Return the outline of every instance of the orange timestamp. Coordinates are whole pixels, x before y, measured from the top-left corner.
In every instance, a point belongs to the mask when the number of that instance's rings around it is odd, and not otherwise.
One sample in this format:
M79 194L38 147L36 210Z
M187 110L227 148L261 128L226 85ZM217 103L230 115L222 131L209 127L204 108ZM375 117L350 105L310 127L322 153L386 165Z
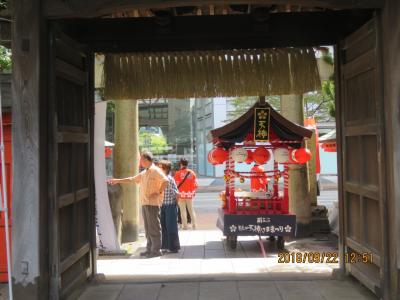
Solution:
M339 263L339 252L278 252L278 263ZM373 254L369 252L360 253L354 252L345 253L343 257L345 263L372 263L373 259Z

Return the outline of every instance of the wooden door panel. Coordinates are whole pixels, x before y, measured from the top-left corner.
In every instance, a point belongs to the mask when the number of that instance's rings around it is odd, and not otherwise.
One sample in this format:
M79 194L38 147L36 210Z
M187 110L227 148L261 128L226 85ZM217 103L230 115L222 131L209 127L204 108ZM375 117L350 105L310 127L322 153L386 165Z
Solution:
M52 271L51 297L55 299L64 298L75 288L84 283L92 269L91 257L92 257L94 226L93 221L94 211L92 191L91 140L91 117L89 109L92 101L89 80L89 59L84 50L72 40L58 32L53 31L51 38L51 65L55 66L50 71L50 89L49 93L50 109L49 119L52 125L49 149L50 165L50 173L55 177L50 182L51 195L57 195L49 200L54 202L50 213L55 226L50 231L50 264Z
M381 124L382 120L379 109L382 101L381 90L378 73L379 73L376 24L375 19L371 21L349 37L339 45L341 53L340 70L341 74L340 78L341 94L340 105L343 109L340 127L343 155L343 176L342 180L344 217L344 253L356 252L360 254L367 253L373 253L373 262L368 264L360 262L347 264L346 269L373 291L379 294L380 286L384 275L382 269L382 255L385 245L383 244L385 232L383 224L383 209L382 200L385 196L384 159L382 153L384 134Z

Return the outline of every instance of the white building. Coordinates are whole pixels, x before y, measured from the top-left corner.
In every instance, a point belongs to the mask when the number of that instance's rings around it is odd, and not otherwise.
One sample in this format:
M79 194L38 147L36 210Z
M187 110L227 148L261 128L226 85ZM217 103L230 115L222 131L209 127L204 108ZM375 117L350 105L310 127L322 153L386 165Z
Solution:
M227 118L227 113L229 110L229 100L226 98L200 98L195 100L194 120L196 151L196 161L197 165L196 167L198 175L202 176L219 177L223 176L224 166L222 165L214 166L208 163L207 156L209 151L213 148L213 144L208 141L207 138L208 132L213 129L223 126Z

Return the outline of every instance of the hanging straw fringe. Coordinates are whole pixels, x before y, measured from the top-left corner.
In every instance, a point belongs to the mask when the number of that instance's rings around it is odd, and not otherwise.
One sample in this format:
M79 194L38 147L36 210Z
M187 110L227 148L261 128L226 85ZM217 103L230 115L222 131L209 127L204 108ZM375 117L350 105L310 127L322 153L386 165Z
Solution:
M278 95L287 94L302 94L309 91L319 90L321 85L317 62L312 48L282 48L280 49L264 49L219 51L171 52L149 53L107 54L105 57L103 78L106 98L115 100L126 99L173 98L236 96Z

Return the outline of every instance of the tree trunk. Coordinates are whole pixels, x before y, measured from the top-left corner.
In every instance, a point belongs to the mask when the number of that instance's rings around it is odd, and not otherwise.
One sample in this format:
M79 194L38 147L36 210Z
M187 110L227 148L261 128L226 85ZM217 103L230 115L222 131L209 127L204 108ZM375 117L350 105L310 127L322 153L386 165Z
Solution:
M138 101L134 100L120 100L115 102L115 129L114 167L114 178L122 178L137 175L139 168L138 162L139 150L139 140L138 133L139 129L138 110ZM135 184L122 184L122 193L121 193L123 213L122 218L122 242L132 242L138 240L139 222L139 187Z
M309 139L306 143L307 148L310 150L311 154L311 158L309 162L307 163L308 175L308 186L311 204L312 206L316 206L317 204L317 188L316 167L316 149L315 145L316 141L316 132L314 128L313 130L313 134L310 140Z
M308 190L308 184L307 167L304 163L303 165L290 165L289 170L289 208L290 212L296 214L297 230L297 236L308 236L311 232L311 202ZM303 100L302 95L281 95L281 112L284 117L291 121L300 125L304 125Z

